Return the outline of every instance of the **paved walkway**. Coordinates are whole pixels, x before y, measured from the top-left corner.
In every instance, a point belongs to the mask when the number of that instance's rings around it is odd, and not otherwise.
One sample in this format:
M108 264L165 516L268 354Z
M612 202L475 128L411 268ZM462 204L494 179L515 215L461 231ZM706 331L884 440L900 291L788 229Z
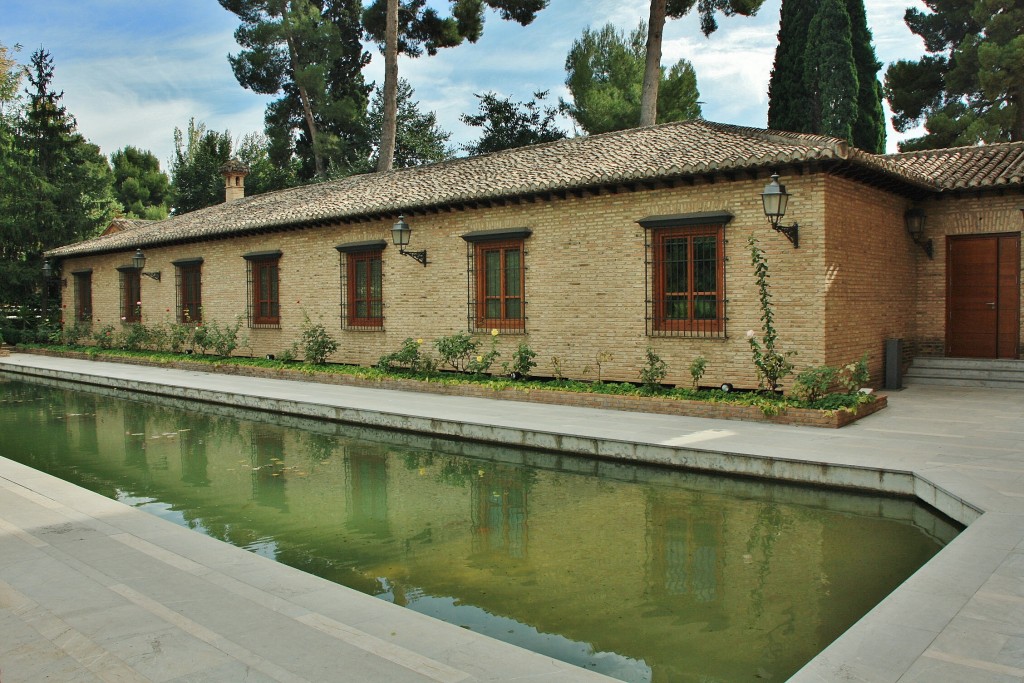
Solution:
M841 431L654 415L333 386L14 354L0 360L0 368L198 399L513 444L548 446L567 451L775 476L809 482L830 482L915 494L970 526L966 531L794 677L792 681L1024 682L1024 391L914 387L889 395L889 408ZM45 680L318 681L609 680L427 618L194 533L0 458L0 681L7 682Z

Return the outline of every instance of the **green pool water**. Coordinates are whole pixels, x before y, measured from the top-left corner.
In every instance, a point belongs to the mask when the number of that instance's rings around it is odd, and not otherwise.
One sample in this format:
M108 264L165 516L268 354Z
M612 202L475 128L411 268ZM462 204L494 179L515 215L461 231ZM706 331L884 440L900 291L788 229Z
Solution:
M914 502L474 444L155 398L143 400L108 390L84 390L57 382L25 381L0 373L0 454L195 530L344 585L463 627L627 681L784 681L954 538L959 528Z

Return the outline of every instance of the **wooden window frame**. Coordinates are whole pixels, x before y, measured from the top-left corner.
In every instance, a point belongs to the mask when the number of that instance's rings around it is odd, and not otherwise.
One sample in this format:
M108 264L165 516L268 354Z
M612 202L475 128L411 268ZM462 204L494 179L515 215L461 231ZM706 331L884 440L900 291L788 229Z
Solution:
M134 323L141 322L141 269L130 267L118 268L120 274L119 278L121 317L123 323Z
M76 322L91 322L92 318L92 270L71 273L74 279L74 318Z
M267 328L280 328L281 312L280 271L281 251L269 251L267 252L258 252L242 255L247 264L247 310L249 327L254 329ZM274 292L265 292L262 283L264 271L273 271ZM263 303L268 307L268 314L261 313ZM276 308L276 315L269 313Z
M345 326L349 328L382 329L384 325L383 304L383 249L378 249L346 253L346 265L347 275L345 292L347 308L344 320ZM367 264L366 275L366 289L367 295L365 300L358 298L358 266L361 262ZM378 271L379 278L377 290L380 294L378 299L373 297L373 263L378 264ZM367 316L358 316L359 304L365 302ZM380 315L376 316L372 315L374 302L379 305Z
M478 330L497 329L504 331L522 331L525 327L525 241L521 238L500 240L482 241L475 243L475 276L476 298L475 326ZM498 252L500 277L499 292L498 296L487 296L487 282L486 256L489 252ZM506 292L507 280L507 256L508 252L519 252L519 274L520 290L517 295L510 295ZM501 312L500 317L492 318L487 316L487 303L494 300L498 301ZM509 301L519 300L520 316L510 318L507 313Z
M653 329L657 332L681 332L718 334L724 331L725 309L724 282L724 225L697 225L655 230L653 237L654 261L653 266ZM666 246L669 240L687 238L687 289L673 294L683 294L687 296L687 319L668 318L667 303L670 293L666 291L668 276ZM715 237L716 287L713 291L696 291L696 278L695 239L701 237ZM696 297L709 295L715 296L715 319L696 318Z
M189 324L197 324L202 322L202 260L184 262L175 262L176 274L176 294L177 302L176 318L180 323ZM195 296L193 301L190 295L193 291ZM194 287L189 286L194 278Z

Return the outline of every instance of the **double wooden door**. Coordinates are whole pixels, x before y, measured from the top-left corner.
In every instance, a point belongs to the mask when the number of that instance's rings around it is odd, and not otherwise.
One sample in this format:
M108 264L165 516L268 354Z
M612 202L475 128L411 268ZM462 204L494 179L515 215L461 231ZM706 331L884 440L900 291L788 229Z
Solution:
M952 357L998 358L1017 358L1019 353L1020 307L1020 234L1001 234L997 235L947 237L947 296L946 355Z

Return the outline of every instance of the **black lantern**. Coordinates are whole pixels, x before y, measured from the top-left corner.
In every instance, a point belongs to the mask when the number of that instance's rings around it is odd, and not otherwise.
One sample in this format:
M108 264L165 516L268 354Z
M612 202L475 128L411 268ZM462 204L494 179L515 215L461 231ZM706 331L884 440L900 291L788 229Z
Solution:
M132 258L132 267L140 271L141 271L146 262L146 258L141 248L138 248ZM161 279L161 271L155 271L153 272L142 272L141 274L159 282Z
M425 267L427 264L427 254L426 250L418 251L408 251L404 248L409 245L412 230L408 224L404 219L404 215L400 215L397 222L392 227L392 234L393 244L399 247L399 253L413 258L419 262Z
M926 218L924 211L918 208L910 208L905 213L905 226L907 231L914 243L921 247L925 252L929 259L933 259L933 241L924 237Z
M785 186L778 182L779 178L778 174L773 174L769 183L761 194L764 212L770 223L772 228L786 236L795 248L799 248L798 229L798 224L782 225L781 220L786 212L790 195L786 191Z

